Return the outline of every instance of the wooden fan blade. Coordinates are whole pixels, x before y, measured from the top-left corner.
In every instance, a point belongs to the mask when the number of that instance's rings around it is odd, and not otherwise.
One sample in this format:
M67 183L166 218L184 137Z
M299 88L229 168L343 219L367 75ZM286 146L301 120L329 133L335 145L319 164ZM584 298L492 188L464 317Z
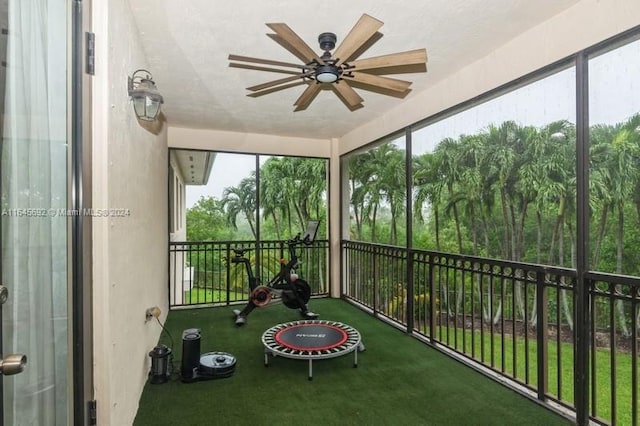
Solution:
M320 90L320 85L315 82L311 82L305 90L300 96L294 103L295 108L294 112L305 110L310 104L319 92Z
M426 49L417 49L414 50L385 55L364 59L354 61L348 64L352 66L354 71L360 71L377 68L382 68L403 65L413 65L426 63L427 59Z
M319 63L324 63L312 49L287 25L283 23L268 23L267 26L271 29L302 56L306 58L305 64L315 60Z
M364 101L352 87L345 81L340 81L332 85L332 87L341 97L346 103L349 107L353 107L360 104Z
M246 95L249 97L253 97L255 98L282 90L293 87L298 86L302 84L310 84L306 81L302 80L295 82L291 83L273 87L259 91L253 92Z
M345 60L344 63L349 63L353 61L359 57L378 41L383 37L383 33L377 32L372 36L366 42Z
M292 46L283 39L283 38L276 34L267 33L266 35L272 39L283 47L288 51L301 60L301 61L306 64L310 62L305 56L301 54Z
M362 16L347 35L339 46L334 52L332 56L339 59L336 65L339 65L346 60L373 36L384 23L366 14L363 14Z
M363 107L364 105L361 103L353 105L348 102L347 101L341 93L337 90L338 85L332 84L331 88L336 95L340 100L350 111L354 111ZM344 85L344 80L343 83Z
M301 71L286 70L273 68L261 67L252 65L230 62L229 67L246 69L262 71L270 72L274 72L288 74L297 75L301 74Z
M349 80L349 84L356 90L365 90L369 92L377 93L382 95L389 96L401 99L405 98L412 90L408 89L403 92L391 90L377 86L362 84L354 80Z
M427 72L427 68L426 64L422 63L423 64L401 65L393 66L382 68L375 68L362 71L368 74L380 75L395 74L418 73L422 73Z
M253 86L247 88L247 90L253 91L257 91L265 89L296 80L297 79L307 77L313 73L311 72L307 73L301 74L295 76L287 77L257 85Z
M343 74L342 78L356 81L363 84L380 87L381 88L391 90L398 92L404 92L409 89L412 82L397 79L364 73L355 72L347 74Z
M306 68L305 65L296 64L285 62L256 58L230 54L228 59L232 61L237 61L254 63L268 65L299 68L303 69Z

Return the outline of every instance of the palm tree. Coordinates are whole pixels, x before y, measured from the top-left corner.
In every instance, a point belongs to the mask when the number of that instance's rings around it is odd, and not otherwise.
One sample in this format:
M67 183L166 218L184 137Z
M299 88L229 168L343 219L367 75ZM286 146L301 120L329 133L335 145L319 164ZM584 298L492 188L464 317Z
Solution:
M458 141L451 138L444 138L438 145L434 151L437 161L437 166L440 171L444 181L448 196L447 210L452 212L456 233L457 248L459 253L463 253L462 237L459 214L457 206L457 203L450 203L455 198L456 186L460 178L460 167L459 157L460 153Z
M638 167L640 163L640 137L638 129L640 125L640 115L636 115L618 126L610 144L609 156L603 160L607 167L609 180L608 190L613 211L617 212L617 227L615 235L616 245L616 273L623 274L624 240L624 213L627 200L631 199L640 178ZM628 328L623 307L622 300L617 300L616 309L620 318L619 324L624 335L629 337L630 333Z
M320 219L322 207L325 205L326 187L326 169L324 160L299 158L293 159L293 167L295 175L295 194L288 194L291 199L296 201L302 220L302 226L305 226L308 221L313 218Z
M551 123L538 130L525 148L527 152L527 161L520 170L519 174L522 191L528 194L527 198L531 200L535 211L536 241L536 263L542 263L543 231L545 227L543 223L543 218L547 217L551 206L556 205L559 199L558 194L563 193L563 189L573 177L575 150L575 127L565 119ZM537 321L535 312L537 300L535 298L531 308L530 324L535 325ZM524 235L524 221L520 221L520 234ZM520 252L522 255L524 248L524 242L522 237L520 243ZM570 315L570 311L564 313Z
M371 234L370 240L376 243L377 220L379 208L383 200L383 196L381 192L382 187L381 176L384 165L384 152L386 144L380 146L361 155L359 163L361 168L357 173L359 183L357 194L355 191L356 199L362 201L362 207L361 214L362 222L368 222Z
M356 237L359 241L363 239L363 226L368 187L367 186L368 180L373 171L369 170L371 166L369 159L370 155L367 151L367 153L356 155L351 158L349 162L349 176L351 197L350 202L356 224Z
M459 140L460 146L460 178L457 196L450 203L464 203L468 226L471 233L473 255L479 255L478 232L482 232L484 243L484 249L487 254L491 253L490 248L488 223L491 210L493 205L494 193L491 182L487 179L488 173L488 165L486 159L487 139L483 133L475 135L462 135ZM471 291L474 291L480 304L482 318L486 321L490 320L489 304L491 303L491 298L484 298L481 291L483 279L482 274L472 274Z
M420 223L424 223L425 219L423 213L426 208L433 214L434 229L436 250L441 252L440 237L440 215L439 208L443 187L443 180L439 174L439 170L436 163L437 159L435 155L431 153L426 153L413 159L413 169L414 197L413 210L414 218Z
M459 166L460 170L459 177L459 183L456 194L450 203L464 203L468 226L471 233L472 247L472 254L479 255L478 231L483 233L484 245L486 253L490 253L489 241L487 225L488 214L492 205L493 194L490 188L490 184L487 180L487 164L484 160L486 152L486 138L481 134L476 135L462 135L459 139Z
M373 160L379 171L377 180L373 187L373 191L378 193L382 199L389 204L391 216L390 221L391 230L389 241L392 244L397 244L398 240L398 222L403 214L406 196L406 187L405 158L404 151L398 149L396 145L387 143L374 150Z
M608 125L596 125L591 127L590 132L590 140L589 155L591 165L589 175L589 181L590 195L589 199L591 214L592 218L597 218L596 236L591 245L592 250L591 263L591 269L599 270L602 244L605 237L608 215L612 212L614 203L609 187L612 179L608 164L608 159L612 157L611 150L611 143L617 131L616 126Z
M263 218L271 217L274 223L276 234L278 241L282 238L281 226L280 219L288 220L288 202L283 191L280 183L283 179L279 158L271 157L260 167L260 197L262 213Z
M256 201L256 176L255 171L252 171L250 177L243 178L237 186L228 187L224 189L221 202L226 211L228 224L237 229L237 216L240 214L244 215L249 225L254 238L257 238L256 230L254 224L256 217L257 204Z
M517 157L515 149L517 142L517 137L518 125L512 121L506 121L499 126L491 125L488 128L487 139L487 160L489 165L488 170L489 175L488 179L494 183L500 196L500 201L503 223L503 230L502 253L503 258L509 260L513 259L515 252L515 240L513 231L514 225L513 215L509 213L513 211L509 203L510 191L513 184L513 175Z

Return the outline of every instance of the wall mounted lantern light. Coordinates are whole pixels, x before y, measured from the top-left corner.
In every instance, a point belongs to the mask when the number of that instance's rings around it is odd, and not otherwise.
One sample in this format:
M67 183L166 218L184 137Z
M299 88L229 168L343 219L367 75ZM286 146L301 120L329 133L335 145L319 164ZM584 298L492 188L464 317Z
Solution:
M134 110L138 118L145 121L154 121L159 113L163 98L157 89L155 84L149 71L143 69L139 69L132 74L128 79L128 93L133 101Z

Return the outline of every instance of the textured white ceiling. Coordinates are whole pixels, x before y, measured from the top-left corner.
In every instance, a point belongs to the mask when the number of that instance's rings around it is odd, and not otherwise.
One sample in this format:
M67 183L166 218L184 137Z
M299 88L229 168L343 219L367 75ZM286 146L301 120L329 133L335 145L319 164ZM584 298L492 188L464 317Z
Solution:
M364 107L351 113L332 91L322 91L305 111L293 113L293 103L304 90L303 85L255 98L247 97L246 87L283 77L285 75L228 67L228 55L232 54L299 63L293 55L264 34L271 32L264 23L282 22L287 24L310 46L320 52L316 37L323 32L333 32L338 36L337 46L362 14L366 13L385 23L380 31L384 36L360 57L364 58L425 47L428 54L427 73L402 74L399 78L414 82L407 99L468 64L486 55L519 34L578 2L574 0L327 0L321 2L305 2L298 0L226 1L218 0L129 0L154 79L165 100L163 111L170 126L317 138L339 137L397 106L405 100L368 91L356 89L364 99Z

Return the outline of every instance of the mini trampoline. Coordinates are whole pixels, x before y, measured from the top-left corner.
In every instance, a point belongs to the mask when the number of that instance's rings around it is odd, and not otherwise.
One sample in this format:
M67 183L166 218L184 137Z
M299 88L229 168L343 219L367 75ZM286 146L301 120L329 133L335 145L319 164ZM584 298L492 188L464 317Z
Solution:
M265 351L264 357L265 366L268 366L268 354L294 359L308 360L308 379L312 381L312 362L316 359L324 359L337 357L354 352L354 367L357 367L357 350L361 342L361 337L358 331L349 325L337 322L322 320L301 320L276 325L265 331L262 336L262 340Z

